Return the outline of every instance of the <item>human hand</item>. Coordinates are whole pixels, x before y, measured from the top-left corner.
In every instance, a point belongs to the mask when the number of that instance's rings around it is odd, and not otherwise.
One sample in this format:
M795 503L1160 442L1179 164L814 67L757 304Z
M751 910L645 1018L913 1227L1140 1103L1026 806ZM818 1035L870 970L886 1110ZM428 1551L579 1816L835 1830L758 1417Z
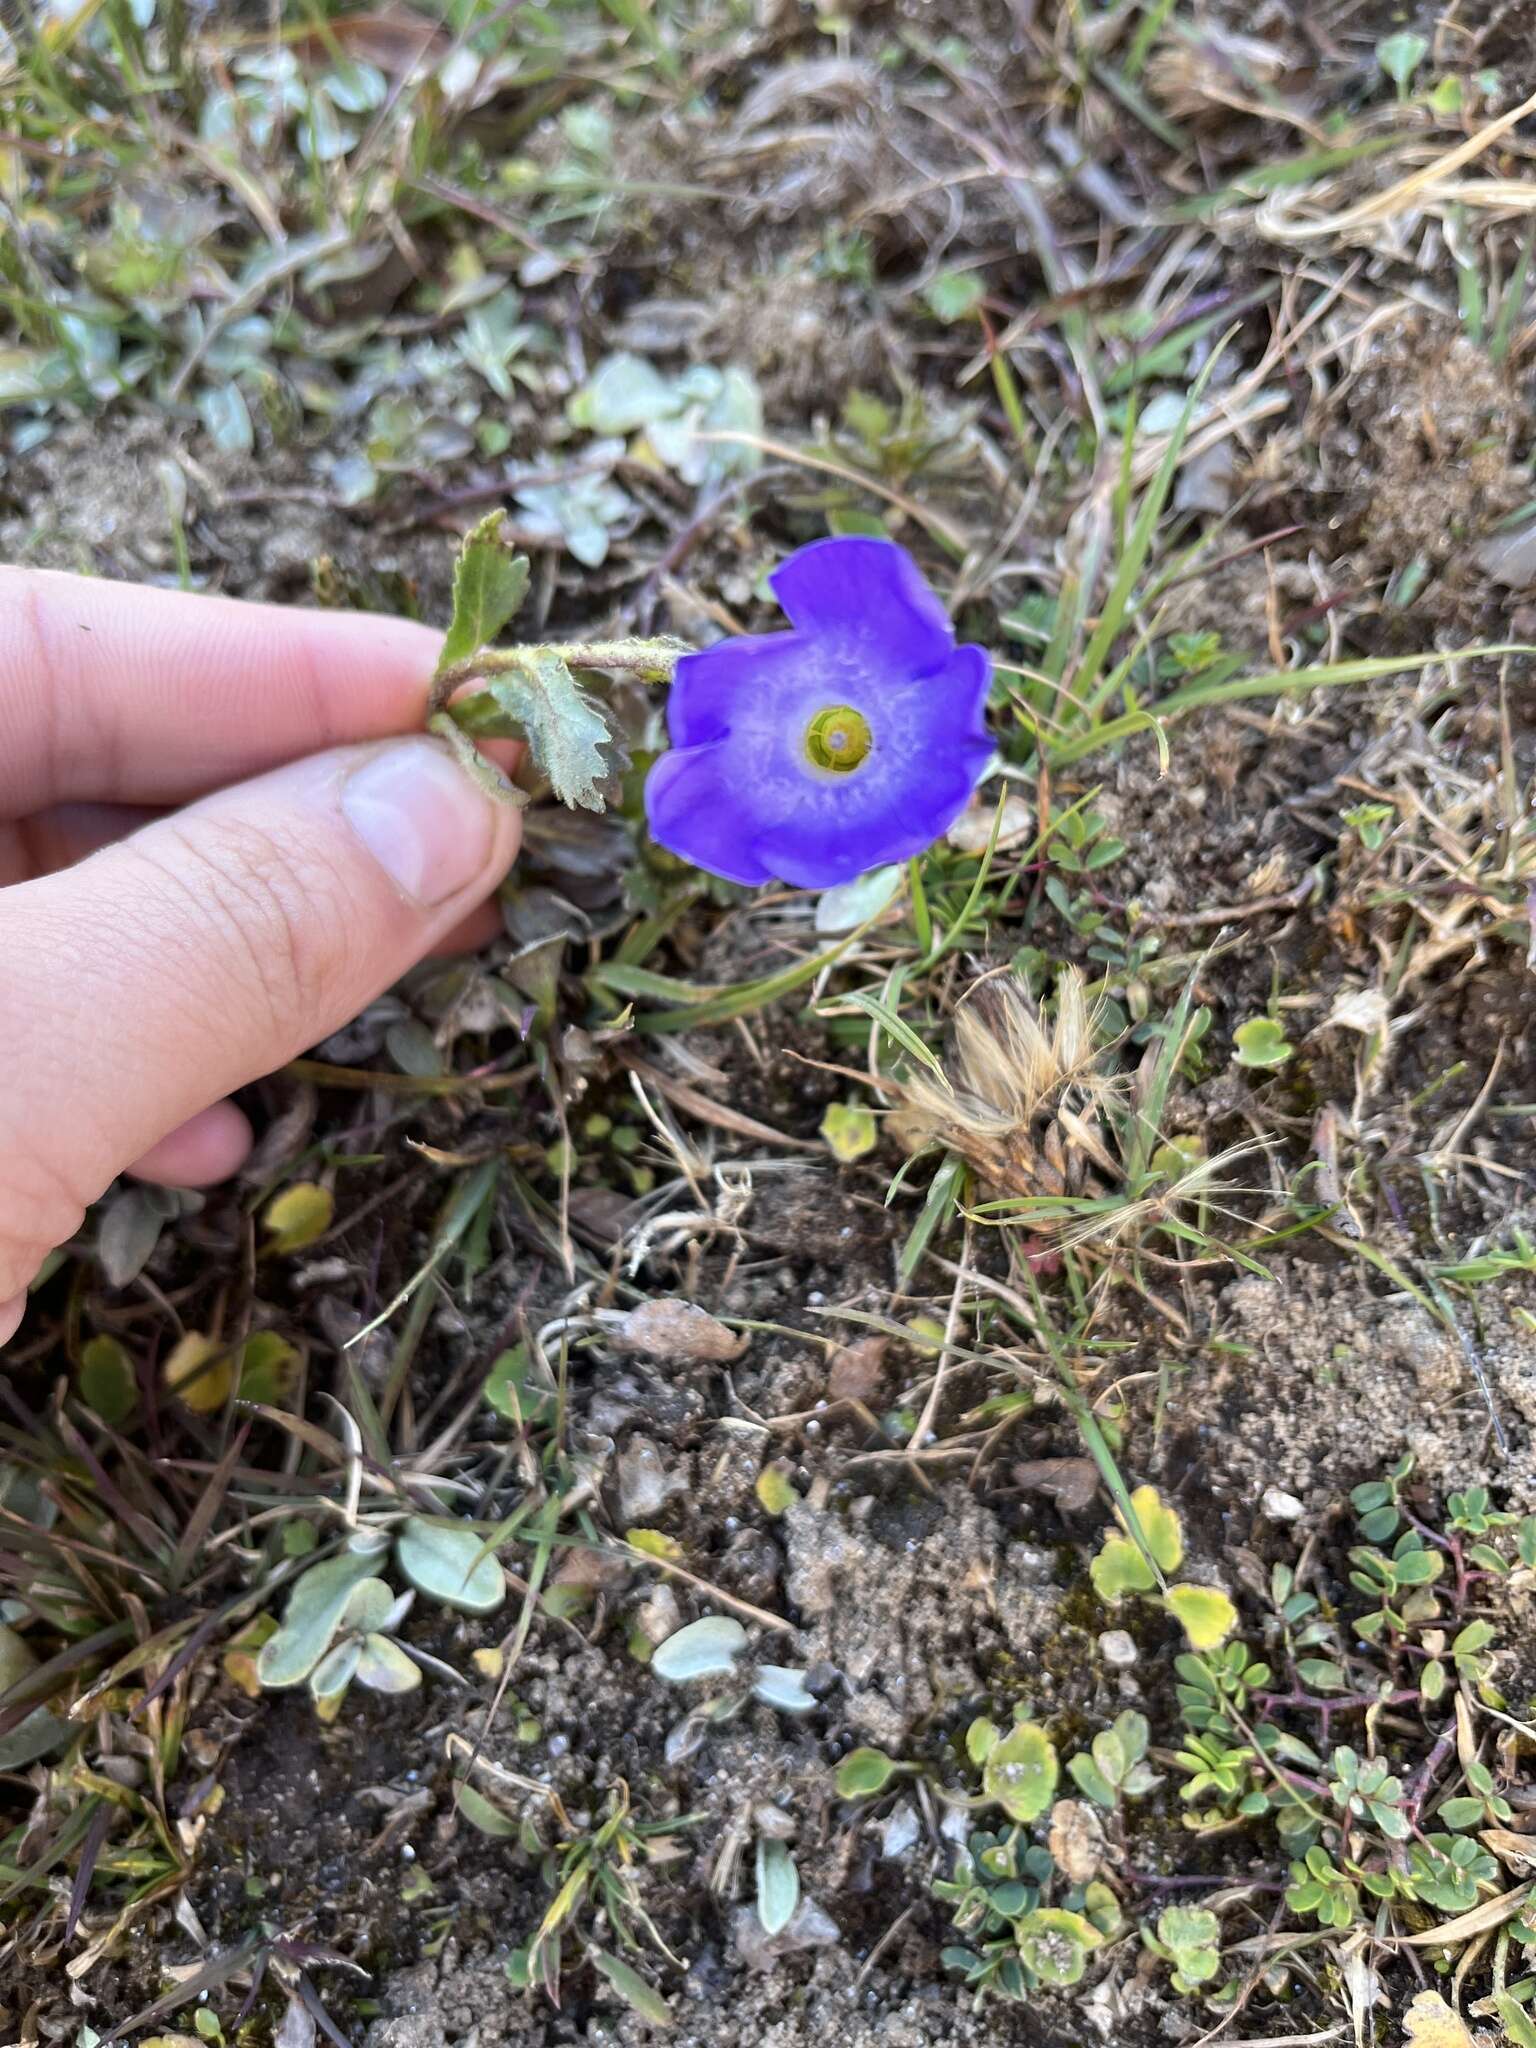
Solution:
M455 930L497 885L518 848L519 818L484 795L421 727L439 636L402 620L251 605L40 572L0 568L0 1346L19 1326L27 1287L48 1251L78 1230L86 1209L122 1171L171 1185L207 1185L236 1171L252 1140L244 1115L224 1097L332 1032Z

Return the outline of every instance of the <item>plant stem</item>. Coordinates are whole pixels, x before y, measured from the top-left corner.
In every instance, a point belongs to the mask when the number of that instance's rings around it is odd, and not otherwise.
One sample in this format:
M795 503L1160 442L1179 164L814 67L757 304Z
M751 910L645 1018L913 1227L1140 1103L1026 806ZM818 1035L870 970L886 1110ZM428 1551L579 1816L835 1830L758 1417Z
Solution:
M692 650L682 641L661 637L577 643L536 643L510 648L486 648L441 672L433 681L430 709L440 711L455 693L469 683L498 674L521 672L535 673L542 663L553 660L572 666L607 669L670 680L680 657Z

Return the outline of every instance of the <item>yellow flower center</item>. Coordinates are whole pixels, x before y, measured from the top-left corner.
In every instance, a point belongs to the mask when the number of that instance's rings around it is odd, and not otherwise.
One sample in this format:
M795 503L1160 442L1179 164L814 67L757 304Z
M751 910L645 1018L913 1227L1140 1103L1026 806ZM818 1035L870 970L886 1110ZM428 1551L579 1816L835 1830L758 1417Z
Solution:
M840 774L851 772L865 760L872 746L872 734L868 723L860 712L847 705L833 705L818 712L807 727L804 740L805 756L814 767Z

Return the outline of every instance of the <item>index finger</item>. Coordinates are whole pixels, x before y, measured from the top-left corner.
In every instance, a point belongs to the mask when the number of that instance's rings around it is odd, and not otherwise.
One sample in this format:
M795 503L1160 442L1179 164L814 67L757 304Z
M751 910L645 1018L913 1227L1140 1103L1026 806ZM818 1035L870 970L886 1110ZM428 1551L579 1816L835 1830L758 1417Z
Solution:
M284 608L37 570L0 567L0 816L21 816L54 803L85 801L171 805L332 744L390 736L422 724L441 635L412 622L382 616Z

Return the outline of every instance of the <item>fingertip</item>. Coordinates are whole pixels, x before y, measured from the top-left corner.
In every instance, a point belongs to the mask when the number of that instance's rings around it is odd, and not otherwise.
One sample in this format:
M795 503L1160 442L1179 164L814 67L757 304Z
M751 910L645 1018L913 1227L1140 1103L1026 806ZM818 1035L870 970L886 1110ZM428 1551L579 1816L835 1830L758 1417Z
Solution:
M498 902L493 899L479 905L433 946L433 957L449 957L478 952L494 940L503 936L506 928Z
M23 1294L0 1303L0 1350L6 1346L19 1328L25 1311L27 1297Z
M210 1106L176 1128L137 1160L129 1170L134 1178L170 1187L195 1188L209 1186L233 1177L248 1155L254 1139L247 1117L231 1102L224 1100Z

